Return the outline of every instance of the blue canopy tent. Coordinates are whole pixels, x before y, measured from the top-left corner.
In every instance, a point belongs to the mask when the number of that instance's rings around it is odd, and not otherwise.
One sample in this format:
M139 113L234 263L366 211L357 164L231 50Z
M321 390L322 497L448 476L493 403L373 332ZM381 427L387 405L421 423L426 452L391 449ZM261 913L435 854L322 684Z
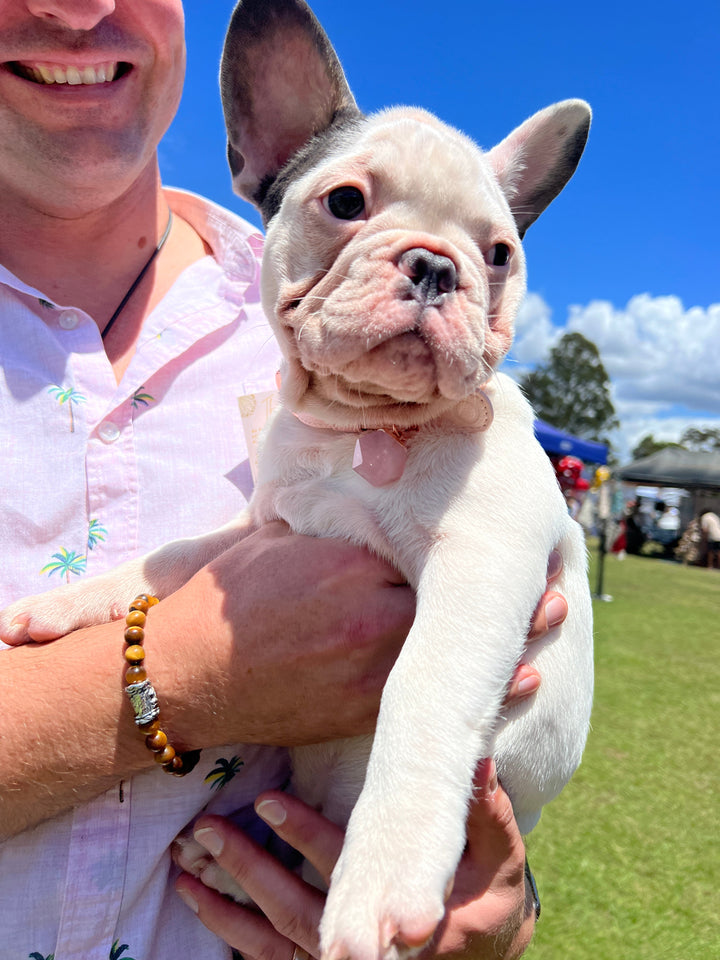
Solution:
M535 434L542 447L547 453L561 456L568 455L574 456L585 462L597 464L606 464L608 456L608 447L604 444L575 437L560 430L538 419L534 423Z
M535 435L546 453L550 455L563 456L567 455L574 456L582 461L600 465L607 464L608 447L604 444L575 437L547 424L543 420L536 419L534 425ZM600 521L598 574L596 598L603 600L612 599L603 593L604 559L606 548L605 538L606 534L606 519Z

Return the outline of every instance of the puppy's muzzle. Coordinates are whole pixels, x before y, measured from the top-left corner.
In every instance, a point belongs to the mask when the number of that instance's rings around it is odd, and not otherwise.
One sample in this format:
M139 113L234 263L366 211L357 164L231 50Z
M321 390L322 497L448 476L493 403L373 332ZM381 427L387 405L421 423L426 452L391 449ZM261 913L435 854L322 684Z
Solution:
M458 286L458 273L454 262L448 257L433 253L425 248L417 247L404 252L398 262L398 268L409 280L407 291L411 297L424 306L439 307L448 294L454 293Z

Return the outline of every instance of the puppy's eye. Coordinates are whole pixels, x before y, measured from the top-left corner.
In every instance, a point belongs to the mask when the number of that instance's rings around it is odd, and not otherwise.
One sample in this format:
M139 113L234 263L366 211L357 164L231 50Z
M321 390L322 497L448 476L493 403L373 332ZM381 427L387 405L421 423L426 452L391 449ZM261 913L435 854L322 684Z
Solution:
M365 211L365 202L363 194L356 186L342 186L332 190L323 200L323 204L330 214L337 219L347 221L357 219Z
M485 253L485 261L490 265L498 267L502 267L508 265L511 255L511 248L506 244L501 242L494 245Z

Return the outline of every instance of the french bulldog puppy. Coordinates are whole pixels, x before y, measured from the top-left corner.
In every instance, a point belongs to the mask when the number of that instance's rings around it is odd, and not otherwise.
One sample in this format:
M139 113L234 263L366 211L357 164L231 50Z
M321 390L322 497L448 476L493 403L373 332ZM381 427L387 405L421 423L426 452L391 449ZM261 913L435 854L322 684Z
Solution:
M122 614L139 590L165 597L255 525L280 517L301 534L349 538L393 562L417 592L417 618L384 689L375 737L293 750L296 792L348 830L333 876L320 929L324 960L374 960L405 955L429 939L443 914L446 891L462 853L474 770L480 757L493 756L522 832L528 832L575 771L584 748L592 703L592 618L583 535L569 515L548 459L534 438L532 411L514 382L495 371L509 348L526 276L521 237L572 176L583 150L591 112L582 100L560 102L534 115L488 153L420 108L396 108L367 117L360 114L329 41L303 0L243 0L233 12L222 60L221 84L234 189L261 210L267 229L262 285L263 303L285 356L279 407L263 439L257 487L245 515L212 535L169 545L115 572L15 604L0 616L0 633L21 612L29 635L45 638ZM557 546L565 562L559 587L570 602L567 621L529 651L523 645L531 616L544 588L548 554ZM534 660L543 682L533 700L502 712L503 695L520 660Z

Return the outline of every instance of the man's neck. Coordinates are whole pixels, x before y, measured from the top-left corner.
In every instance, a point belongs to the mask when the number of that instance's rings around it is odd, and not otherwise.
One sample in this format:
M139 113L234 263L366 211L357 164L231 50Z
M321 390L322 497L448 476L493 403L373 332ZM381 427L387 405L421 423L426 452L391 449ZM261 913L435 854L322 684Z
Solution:
M0 202L0 262L25 282L33 286L54 302L76 306L88 312L100 325L108 319L151 252L155 248L167 222L168 209L156 171L151 170L120 196L107 203L76 212L49 211L17 198L9 197Z
M161 186L157 168L153 167L126 192L108 203L72 216L56 211L51 213L8 199L0 201L0 263L55 303L79 308L90 314L102 332L158 243L168 223L169 207ZM106 342L107 352L119 381L130 360L144 319L170 288L181 272L193 262L211 251L188 223L176 216L166 243L117 320Z

